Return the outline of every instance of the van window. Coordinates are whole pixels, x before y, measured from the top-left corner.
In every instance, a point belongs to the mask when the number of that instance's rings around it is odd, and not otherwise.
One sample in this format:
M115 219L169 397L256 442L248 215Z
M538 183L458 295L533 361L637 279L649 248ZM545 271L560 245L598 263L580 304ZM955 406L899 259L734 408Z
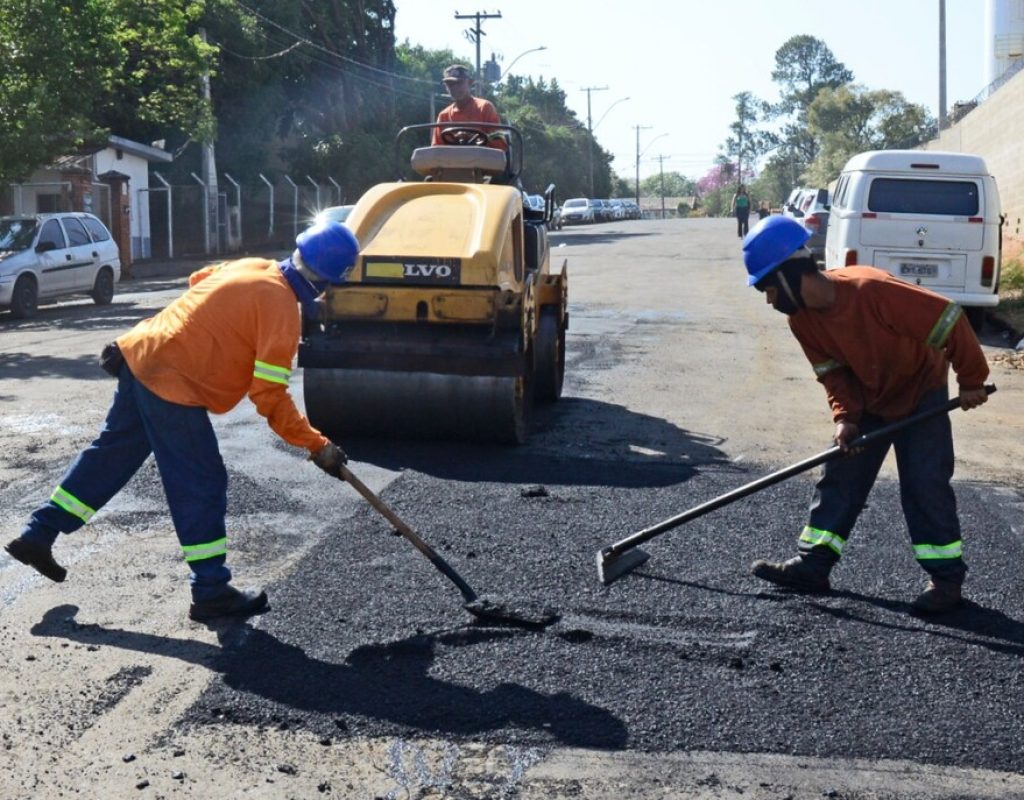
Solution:
M839 208L845 207L846 203L846 199L847 189L849 185L849 175L845 174L841 176L837 187L833 204Z
M979 209L979 189L976 183L968 181L875 178L871 185L868 201L868 211L881 212L959 216L976 216Z

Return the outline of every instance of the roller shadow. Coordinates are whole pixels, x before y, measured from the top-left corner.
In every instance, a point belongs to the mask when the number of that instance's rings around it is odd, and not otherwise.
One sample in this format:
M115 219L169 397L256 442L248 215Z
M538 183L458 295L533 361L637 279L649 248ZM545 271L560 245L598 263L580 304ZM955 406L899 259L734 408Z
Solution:
M461 628L434 634L421 634L393 642L363 645L353 650L341 664L309 657L301 648L284 642L265 631L245 623L210 626L217 634L220 646L200 642L75 622L78 606L64 604L50 609L30 631L33 635L170 657L220 673L225 685L244 696L248 694L290 710L324 716L321 725L336 727L339 714L388 721L409 731L456 737L473 737L510 727L546 731L557 743L570 746L613 748L624 746L628 735L624 724L610 712L562 692L547 695L514 683L502 683L484 692L435 678L429 674L440 649L484 646L490 642L532 634L504 629ZM267 709L236 702L216 709L215 718L229 722L266 723Z
M631 487L657 487L681 484L702 470L741 472L718 446L723 440L680 428L660 418L633 412L623 406L585 398L565 398L558 403L537 410L529 442L519 447L478 443L347 438L341 444L351 457L396 471L409 469L443 479L472 482Z

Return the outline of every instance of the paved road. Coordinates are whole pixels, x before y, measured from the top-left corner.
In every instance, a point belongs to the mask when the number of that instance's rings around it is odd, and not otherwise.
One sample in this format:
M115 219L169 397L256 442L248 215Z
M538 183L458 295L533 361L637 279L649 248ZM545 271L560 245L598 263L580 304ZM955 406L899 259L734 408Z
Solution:
M345 442L355 470L479 589L509 602L549 603L562 618L544 633L472 625L454 588L346 488L320 475L272 437L246 404L217 422L232 481L229 509L236 574L269 584L274 610L248 625L207 630L181 621L186 600L155 472L147 468L75 543L61 544L73 578L58 588L0 562L1 634L15 658L0 683L0 713L19 712L0 757L13 797L85 783L116 797L144 779L166 796L300 796L892 798L1024 797L1024 671L1024 589L1016 567L1022 562L1021 376L997 366L998 393L984 410L954 416L963 479L957 487L968 544L970 606L940 622L921 621L906 612L923 579L910 555L891 472L878 486L827 597L800 597L765 588L746 573L750 559L789 556L810 488L810 477L796 478L650 542L651 562L610 588L598 585L594 557L599 547L824 447L831 429L822 395L782 319L745 286L728 220L624 223L572 230L556 237L555 258L569 258L572 323L565 399L538 415L530 444L517 449L422 443ZM1 532L9 536L102 417L112 384L94 376L90 358L111 333L165 303L182 285L169 279L99 312L87 303L46 311L36 323L0 321L5 339L0 499L15 512ZM23 758L41 751L47 775Z

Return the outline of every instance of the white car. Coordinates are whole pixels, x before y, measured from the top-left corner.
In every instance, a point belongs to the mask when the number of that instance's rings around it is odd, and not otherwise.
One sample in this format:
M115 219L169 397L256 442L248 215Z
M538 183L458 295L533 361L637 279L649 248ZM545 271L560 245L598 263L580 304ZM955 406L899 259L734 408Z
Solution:
M120 280L121 268L118 248L104 224L95 215L79 212L62 212L0 217L0 308L8 308L15 318L26 318L34 315L40 300L52 300L74 294L90 294L97 305L108 305L113 299L115 284Z

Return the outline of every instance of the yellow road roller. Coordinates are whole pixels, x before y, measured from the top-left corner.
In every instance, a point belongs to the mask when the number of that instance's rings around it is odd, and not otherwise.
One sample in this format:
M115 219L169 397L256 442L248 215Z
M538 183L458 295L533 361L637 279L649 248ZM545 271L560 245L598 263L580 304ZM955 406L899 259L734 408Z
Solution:
M524 443L533 402L555 402L561 395L565 366L565 337L568 324L566 262L552 274L547 231L554 211L554 186L547 187L544 211L525 208L518 180L522 167L522 136L513 126L476 123L442 129L442 145L412 149L411 167L423 180L377 184L360 198L346 221L361 243L360 257L345 284L328 288L318 318L305 317L298 361L304 372L304 400L309 421L331 438L355 436L479 440ZM504 129L510 143L505 150L485 145L491 128ZM398 142L416 130L437 128L437 124L412 125L399 132Z

